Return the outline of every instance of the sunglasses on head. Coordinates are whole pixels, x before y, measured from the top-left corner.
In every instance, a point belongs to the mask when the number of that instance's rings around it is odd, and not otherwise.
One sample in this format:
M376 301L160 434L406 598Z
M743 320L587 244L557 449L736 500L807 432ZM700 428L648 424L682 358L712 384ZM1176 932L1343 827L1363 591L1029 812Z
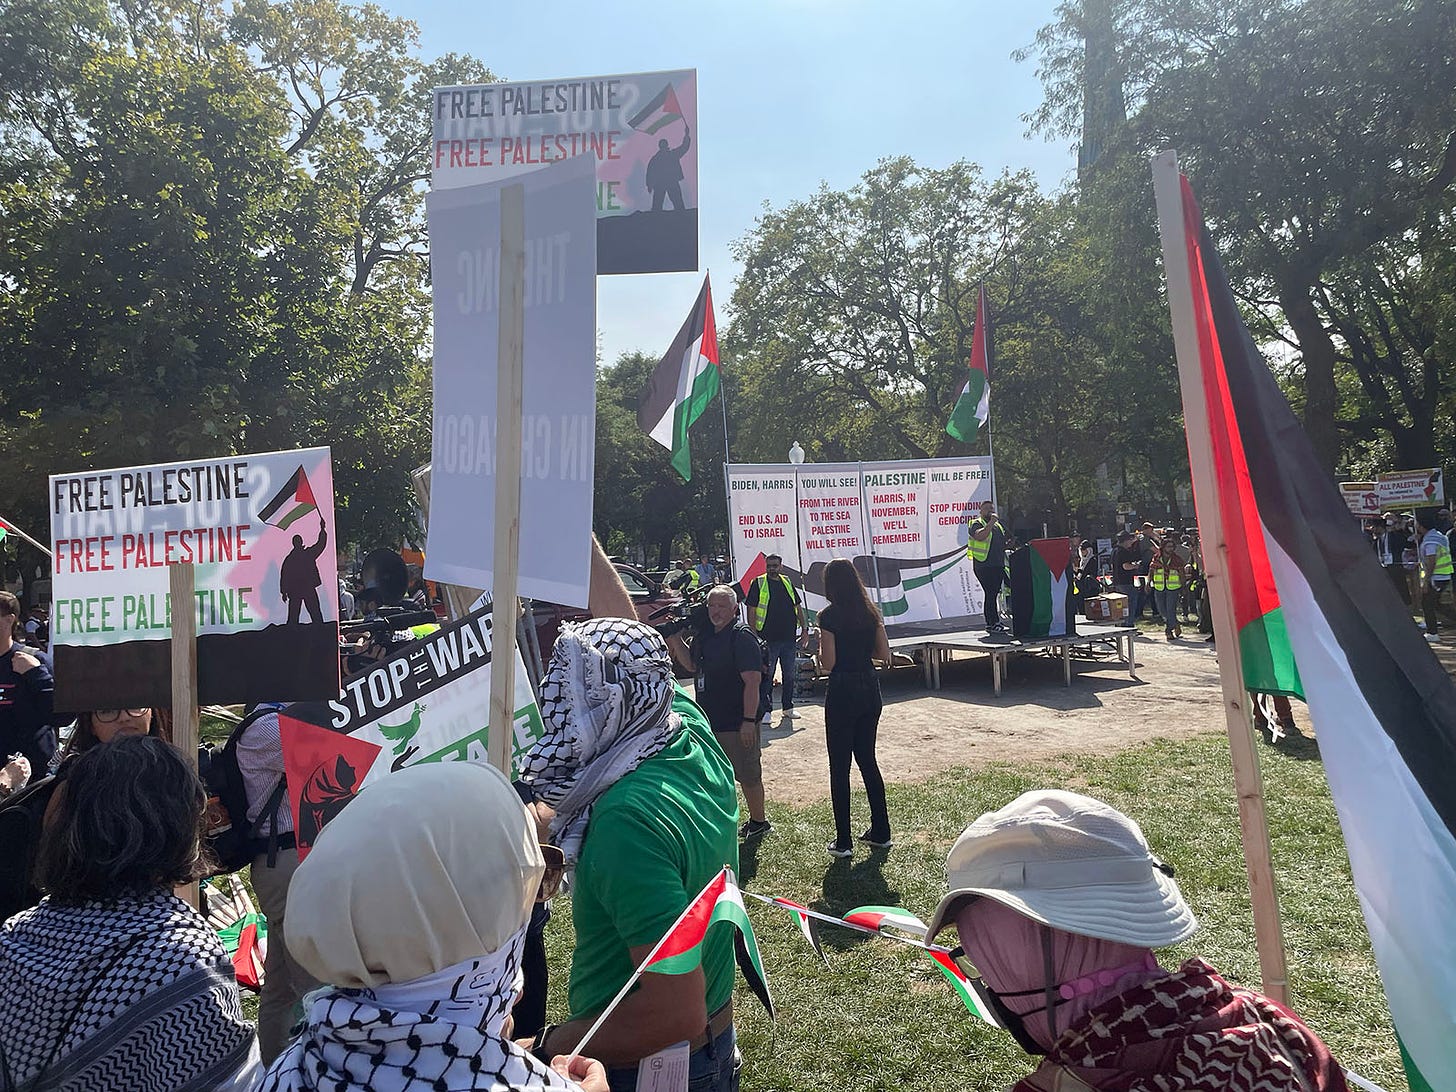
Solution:
M554 845L541 844L540 848L545 862L545 869L536 898L537 903L547 902L557 894L565 871L565 859L563 851Z

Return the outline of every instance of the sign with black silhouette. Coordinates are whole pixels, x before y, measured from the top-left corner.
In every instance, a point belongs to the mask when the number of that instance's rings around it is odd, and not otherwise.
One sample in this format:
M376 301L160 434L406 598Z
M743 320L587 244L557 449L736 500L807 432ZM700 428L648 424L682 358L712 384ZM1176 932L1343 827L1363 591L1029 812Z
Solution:
M1013 635L1018 638L1037 639L1075 634L1075 608L1073 594L1073 553L1069 538L1034 539L1009 555L1009 582Z
M166 704L170 699L171 617L168 566L194 564L199 698L203 704L327 698L339 689L337 575L330 533L334 525L332 473L328 447L51 476L49 483L53 569L52 633L57 707L71 711Z
M347 677L334 701L294 703L279 716L290 801L294 802L300 848L311 843L313 828L305 841L305 809L312 809L310 822L322 826L352 793L393 771L424 762L455 761L487 762L491 647L491 609L482 607L397 652L368 670ZM513 761L518 760L544 733L544 725L518 650L516 665Z
M433 91L432 185L436 190L500 180L576 156L591 156L596 162L597 271L603 275L697 270L698 266L698 200L696 71L692 69L638 74L445 87Z

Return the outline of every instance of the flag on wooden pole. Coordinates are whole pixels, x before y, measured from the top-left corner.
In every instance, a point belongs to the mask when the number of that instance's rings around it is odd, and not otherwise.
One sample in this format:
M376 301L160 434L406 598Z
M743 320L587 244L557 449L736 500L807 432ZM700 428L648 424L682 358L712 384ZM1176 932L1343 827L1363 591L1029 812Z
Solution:
M975 442L980 427L986 425L989 415L989 371L992 352L988 303L985 289L983 284L979 289L969 367L969 375L946 426L946 432L953 437L967 443Z
M1456 687L1426 643L1308 440L1246 329L1186 178L1178 177L1170 152L1156 159L1154 170L1176 333L1189 316L1179 313L1190 287L1193 336L1179 339L1180 371L1185 369L1185 343L1195 345L1196 367L1184 372L1185 404L1207 412L1204 427L1189 426L1191 456L1195 433L1211 432L1217 497L1197 496L1200 511L1213 502L1223 516L1228 553L1249 558L1264 591L1241 606L1238 567L1230 557L1230 582L1241 651L1247 647L1249 626L1263 627L1265 645L1288 649L1287 666L1306 696L1412 1092L1456 1087L1456 935L1449 923L1456 896ZM1281 650L1266 666L1285 667Z
M638 424L652 438L671 452L671 463L685 482L691 479L691 467L688 434L692 425L702 414L720 388L719 354L709 281L707 276L692 310L669 349L655 369L639 403Z

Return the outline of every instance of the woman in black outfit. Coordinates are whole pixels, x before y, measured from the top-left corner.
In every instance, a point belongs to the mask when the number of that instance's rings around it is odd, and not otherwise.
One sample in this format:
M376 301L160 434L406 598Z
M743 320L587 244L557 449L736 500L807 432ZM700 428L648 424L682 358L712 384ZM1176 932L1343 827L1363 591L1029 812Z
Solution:
M850 758L854 758L865 784L871 811L871 826L860 839L876 847L889 848L891 841L884 782L875 759L875 740L883 703L872 659L890 662L890 652L883 622L851 562L838 558L825 567L824 586L829 605L817 615L821 633L820 662L830 672L825 701L826 738L829 761L831 794L837 838L826 847L830 855L843 858L852 854L849 784Z

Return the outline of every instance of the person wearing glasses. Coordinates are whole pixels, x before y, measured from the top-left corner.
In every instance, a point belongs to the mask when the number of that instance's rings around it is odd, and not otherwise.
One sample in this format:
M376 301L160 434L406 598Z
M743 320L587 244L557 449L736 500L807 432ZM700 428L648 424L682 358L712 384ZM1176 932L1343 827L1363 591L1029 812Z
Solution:
M1189 1092L1248 1092L1255 1089L1346 1092L1344 1072L1315 1033L1285 1007L1220 975L1212 966L1195 956L1172 971L1161 966L1153 950L1186 940L1198 924L1173 879L1174 868L1155 857L1136 822L1103 802L1067 791L1040 790L1024 794L999 810L981 815L957 840L947 859L948 891L929 922L929 938L953 926L962 945L953 954L983 1002L1028 1053L1046 1058L1034 1072L1013 1086L1013 1092L1089 1092L1093 1089L1174 1087Z
M159 708L137 707L136 708L95 710L78 714L74 730L70 739L58 758L57 766L72 756L87 752L95 746L124 736L145 735L171 742L171 710Z
M372 1092L413 1092L522 1089L532 1092L608 1092L602 1063L583 1057L554 1056L548 1065L514 1042L511 1012L518 995L523 951L531 912L561 877L562 858L549 875L535 824L505 776L493 768L463 761L405 767L365 789L328 824L292 877L287 944L294 958L327 987L308 995L301 1032L272 1065L261 1087L266 1092Z

